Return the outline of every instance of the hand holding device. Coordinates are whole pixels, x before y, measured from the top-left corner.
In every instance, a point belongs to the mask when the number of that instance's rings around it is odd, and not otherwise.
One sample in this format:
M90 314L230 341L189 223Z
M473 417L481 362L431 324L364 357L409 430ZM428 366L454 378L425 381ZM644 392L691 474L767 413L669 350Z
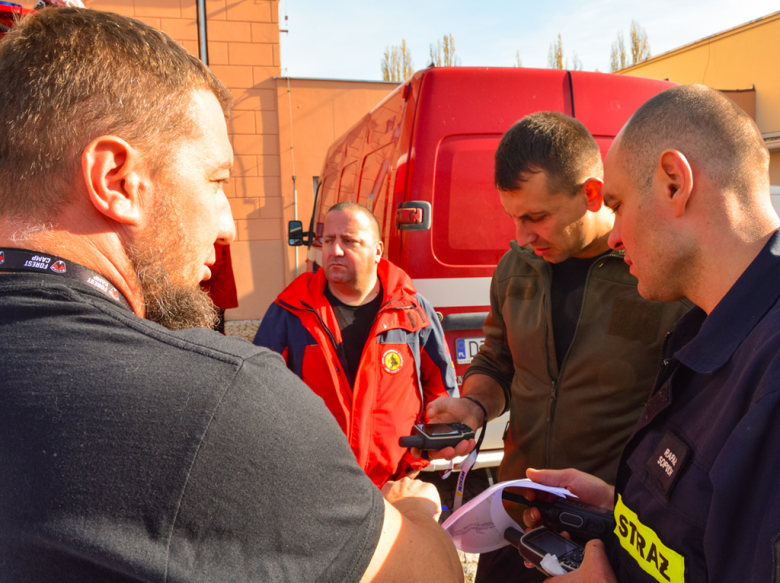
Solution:
M509 527L504 534L504 538L518 549L523 558L531 563L542 572L549 576L554 574L547 571L541 564L546 555L554 555L565 572L572 572L580 567L584 557L584 548L579 545L544 527L531 530L523 534L519 530Z
M423 450L438 450L448 447L454 447L462 441L474 438L475 432L467 425L460 423L436 423L432 424L415 424L413 435L409 436L400 437L399 442L399 446L410 448L417 448Z
M530 500L520 495L505 491L501 494L504 500L538 509L544 521L568 532L573 536L588 540L595 538L606 540L615 529L614 515L611 511L595 506L590 505L574 499L557 497L550 502L546 502L538 499Z

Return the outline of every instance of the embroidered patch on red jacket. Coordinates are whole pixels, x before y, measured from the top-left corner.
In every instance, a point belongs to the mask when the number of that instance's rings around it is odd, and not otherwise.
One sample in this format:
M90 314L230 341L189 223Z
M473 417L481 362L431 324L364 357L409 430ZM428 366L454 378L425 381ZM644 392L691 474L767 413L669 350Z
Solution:
M403 358L400 352L394 349L386 350L382 357L382 364L387 373L393 374L397 373L401 368L403 364Z

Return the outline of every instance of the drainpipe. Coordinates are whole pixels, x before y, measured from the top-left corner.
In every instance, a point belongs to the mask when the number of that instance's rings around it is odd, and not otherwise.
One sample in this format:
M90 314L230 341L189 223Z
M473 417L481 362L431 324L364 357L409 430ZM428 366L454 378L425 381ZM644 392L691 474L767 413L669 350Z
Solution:
M207 15L206 11L205 0L196 0L197 12L196 17L198 33L199 59L207 66L209 65L208 56L207 33Z
M289 112L290 128L290 147L292 162L293 201L293 206L294 220L298 220L298 207L296 181L294 156L293 133L293 124L292 113L291 96L290 79L288 75L287 79ZM299 274L299 270L298 263L299 259L298 252L298 246L294 247L295 275L296 279Z

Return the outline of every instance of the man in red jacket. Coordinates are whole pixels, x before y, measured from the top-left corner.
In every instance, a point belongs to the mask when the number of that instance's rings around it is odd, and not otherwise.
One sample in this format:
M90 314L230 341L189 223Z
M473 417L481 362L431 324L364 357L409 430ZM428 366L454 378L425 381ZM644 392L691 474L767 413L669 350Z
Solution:
M323 267L317 273L304 273L282 292L266 313L254 341L283 355L289 368L325 401L346 435L358 462L379 488L387 481L415 473L427 465L427 461L413 459L406 449L398 445L398 436L409 435L415 423L427 421L424 412L426 404L441 396L458 396L458 391L453 368L440 323L430 304L416 292L410 279L402 270L382 258L383 246L379 224L369 209L355 203L343 202L332 207L325 217L322 255Z

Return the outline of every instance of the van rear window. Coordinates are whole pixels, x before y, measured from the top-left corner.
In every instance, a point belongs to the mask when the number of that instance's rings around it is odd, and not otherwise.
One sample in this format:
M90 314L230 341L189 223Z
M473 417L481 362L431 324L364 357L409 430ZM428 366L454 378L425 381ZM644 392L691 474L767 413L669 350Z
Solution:
M509 247L510 242L515 238L514 224L504 211L494 184L494 155L502 134L473 134L449 136L440 142L436 158L433 201L433 249L435 257L442 263L456 266L477 265L494 266Z

